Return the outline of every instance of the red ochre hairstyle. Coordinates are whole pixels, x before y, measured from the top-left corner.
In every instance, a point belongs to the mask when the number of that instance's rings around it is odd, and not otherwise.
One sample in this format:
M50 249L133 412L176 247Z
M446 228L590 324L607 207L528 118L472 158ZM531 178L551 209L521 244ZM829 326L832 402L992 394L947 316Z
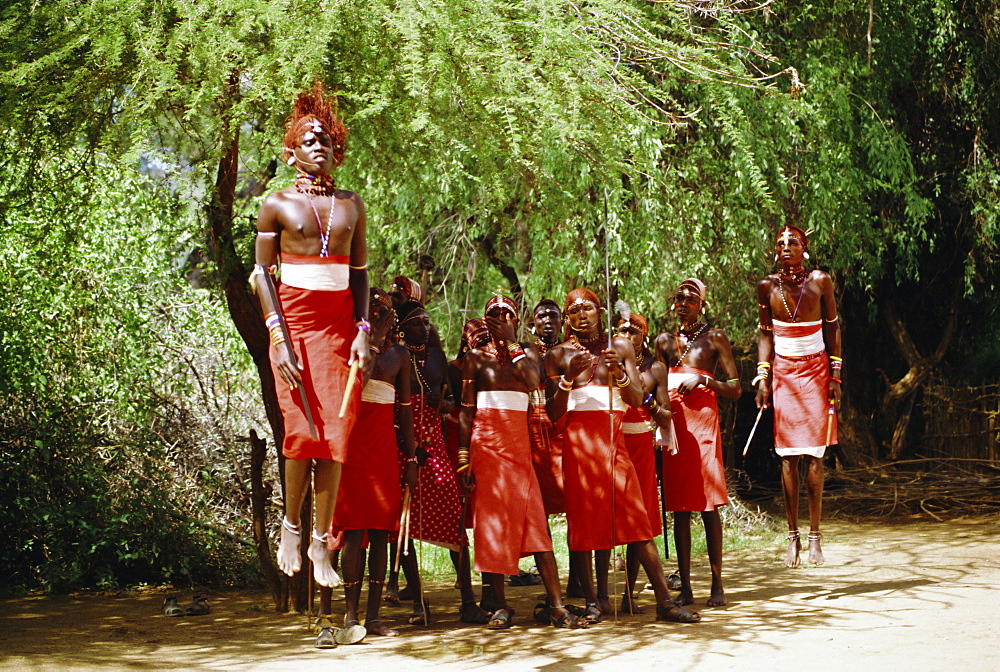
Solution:
M601 303L599 297L591 290L584 288L577 288L570 291L567 295L564 304L563 314L564 318L569 307L579 302L591 302L599 311L601 308ZM568 319L565 319L564 340L568 340L572 332ZM604 325L603 320L598 320L599 332L603 337L604 333Z
M336 95L331 96L332 101L325 99L325 88L322 82L317 80L311 91L304 91L298 94L293 104L293 111L286 124L286 132L283 139L284 158L287 160L304 132L308 130L311 122L318 121L331 138L332 146L332 166L339 166L343 163L348 130L338 116L337 101Z

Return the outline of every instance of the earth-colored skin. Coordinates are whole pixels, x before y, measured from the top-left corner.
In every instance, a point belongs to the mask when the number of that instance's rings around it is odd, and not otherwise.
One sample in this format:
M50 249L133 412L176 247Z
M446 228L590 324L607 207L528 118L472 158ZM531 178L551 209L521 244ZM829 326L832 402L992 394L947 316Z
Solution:
M805 282L800 285L784 284L784 300L779 285L779 274L768 275L758 283L757 294L760 325L771 327L774 319L792 323L793 317L788 308L795 306L792 310L797 321L803 322L823 320L823 335L828 355L841 357L841 333L832 278L826 273L817 269L810 272ZM823 459L805 455L782 457L782 483L789 536L785 564L791 568L798 567L801 547L798 529L799 483L799 464L803 459L806 464L806 481L810 520L808 562L821 566L825 562L819 537L824 483ZM781 273L787 274L801 268L806 254L806 244L798 237L785 230L776 240L776 259L782 266ZM758 346L758 361L773 364L774 354L774 331L761 328ZM757 408L765 407L771 399L770 376L759 381L756 396ZM831 379L829 386L829 397L838 407L841 397L841 383Z

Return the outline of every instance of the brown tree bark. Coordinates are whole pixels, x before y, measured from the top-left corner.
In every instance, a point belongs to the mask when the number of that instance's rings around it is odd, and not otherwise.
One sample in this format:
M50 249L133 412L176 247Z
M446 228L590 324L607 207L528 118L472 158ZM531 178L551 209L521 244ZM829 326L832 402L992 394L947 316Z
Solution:
M940 340L934 352L928 356L923 355L913 341L899 312L892 291L886 292L882 308L887 327L899 351L907 362L909 369L901 379L890 384L882 399L881 407L883 415L888 419L893 428L889 449L889 458L896 461L902 452L916 394L926 382L947 351L956 329L958 313L957 308L961 290L961 283L957 282Z

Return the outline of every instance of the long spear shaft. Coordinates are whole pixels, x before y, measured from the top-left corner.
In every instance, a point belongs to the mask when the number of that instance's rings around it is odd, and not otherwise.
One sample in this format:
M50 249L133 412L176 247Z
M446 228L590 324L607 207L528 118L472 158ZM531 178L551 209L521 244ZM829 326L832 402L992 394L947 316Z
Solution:
M767 408L767 404L764 404L759 410L744 448L742 452L742 456L745 457L746 456L752 441L754 435L762 416L763 410Z
M272 275L263 268L263 281L273 307L279 318L279 324L283 335L287 353L292 364L297 369L299 365L294 351L281 306L278 300ZM317 441L318 437L304 385L297 385L303 406L303 411L308 423L312 439Z
M609 419L609 449L610 460L609 469L611 492L611 540L613 549L615 544L615 478L614 467L615 453L614 430L614 391L611 373L609 369L606 374L609 397L608 415ZM605 186L603 199L604 219L605 273L606 285L606 309L608 321L608 350L612 350L613 334L610 279L609 242L609 223L607 202L608 196L607 189ZM614 578L613 592L617 595L617 568L613 566ZM615 620L617 623L618 615L617 606L612 599Z

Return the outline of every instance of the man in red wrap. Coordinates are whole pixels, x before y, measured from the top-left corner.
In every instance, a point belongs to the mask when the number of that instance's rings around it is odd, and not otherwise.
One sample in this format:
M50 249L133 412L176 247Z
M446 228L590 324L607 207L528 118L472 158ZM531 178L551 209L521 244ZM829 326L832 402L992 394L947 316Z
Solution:
M388 564L387 551L389 533L398 530L402 506L403 484L415 489L417 482L417 465L410 398L410 353L405 347L388 342L387 336L396 318L388 293L372 287L369 308L372 326L369 364L364 371L365 382L358 419L351 433L331 530L334 535L327 548L343 550L341 558L346 610L344 629L336 630L332 622L332 588L322 587L317 648L329 648L337 644L358 643L366 634L396 636L399 632L386 626L379 615ZM358 611L365 565L364 545L368 547L368 597L365 624L360 627ZM401 480L398 468L398 455L404 453L406 467Z
M824 480L823 463L826 447L838 443L836 409L841 397L841 336L833 282L829 274L817 269L806 271L801 263L809 258L806 232L789 224L776 237L775 260L781 264L780 270L763 278L757 288L760 329L756 401L758 408L773 402L775 447L782 461L782 482L788 525L788 548L785 562L788 567L798 567L801 547L798 527L799 461L805 459L810 521L808 559L811 564L823 565L820 526Z
M475 570L482 572L491 586L495 609L487 625L491 630L511 627L514 612L506 601L504 581L507 575L517 575L519 558L533 554L547 592L547 604L543 609L552 625L559 627L586 627L586 623L569 612L562 604L558 574L539 486L532 463L528 424L529 392L538 388L538 369L527 357L515 334L517 311L512 299L497 295L486 304L485 318L490 338L464 354L459 441L459 469L464 489L474 497L473 518Z
M632 313L627 316L619 315L616 319L616 328L618 335L628 339L632 343L636 359L636 367L640 374L644 398L642 405L626 408L622 426L626 449L638 476L644 504L650 523L653 536L657 537L663 533L656 464L655 429L663 424L669 432L670 415L669 408L658 407L649 392L652 387L653 369L657 363L647 346L648 324L642 315ZM638 575L639 561L636 544L630 544L627 549L626 560L626 586L622 596L622 611L632 614L640 614L645 612L635 603L634 586Z
M717 394L737 400L742 392L729 340L723 329L709 327L702 319L707 305L705 284L696 278L688 278L681 283L674 297L672 308L680 322L679 330L660 334L656 339L657 357L669 365L667 384L677 451L664 451L662 461L665 509L674 512L674 535L681 586L679 601L685 605L694 603L690 577L691 535L691 512L700 511L705 530L712 578L710 596L707 605L713 607L727 605L722 582L722 524L718 507L729 503L722 454L722 440L717 401ZM714 378L716 368L721 368L725 380ZM657 388L662 387L664 381L656 381Z
M359 195L335 187L329 171L343 162L347 131L330 102L324 99L321 83L297 97L284 139L285 161L297 171L294 184L266 197L257 219L256 266L250 282L257 289L272 342L270 358L285 429L282 450L285 459L285 508L278 551L278 567L289 576L300 570L300 513L314 464L315 517L308 555L313 562L315 579L320 585L334 586L340 583L326 551L327 531L332 517L347 443L360 399L359 385L349 402L347 416L338 417L353 360L363 364L368 355L368 288L365 208ZM273 277L280 255L281 269L277 305L272 301ZM314 440L299 390L304 390L317 436Z
M681 622L697 622L701 617L677 604L670 598L636 472L626 452L621 425L626 405L636 407L643 401L640 376L636 368L632 343L616 336L610 345L603 332L599 299L589 289L575 289L568 293L563 311L567 321L566 342L549 350L546 356L547 411L555 423L566 416L563 463L568 529L568 542L572 562L578 563L578 571L588 602L586 612L590 620L600 620L602 611L611 611L607 591L608 568L611 549L616 545L636 542L640 561L653 587L657 600L657 619ZM596 551L598 587L594 588L590 551Z

